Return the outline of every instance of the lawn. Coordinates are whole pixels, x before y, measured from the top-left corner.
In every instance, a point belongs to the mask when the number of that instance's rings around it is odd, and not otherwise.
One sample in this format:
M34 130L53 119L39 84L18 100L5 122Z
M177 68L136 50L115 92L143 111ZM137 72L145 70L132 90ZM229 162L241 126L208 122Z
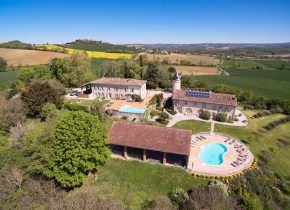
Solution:
M10 71L6 72L0 72L0 89L6 90L5 89L9 88L10 84L13 80L16 80L17 75L18 71Z
M176 187L180 187L187 191L191 189L194 186L207 185L208 181L204 179L194 177L182 169L173 167L167 167L157 164L156 165L137 161L127 161L119 159L115 159L111 158L107 165L103 167L97 175L97 180L94 185L99 193L106 197L122 201L130 209L140 209L143 202L149 199L154 199L161 196L166 196L170 190Z
M249 122L248 126L244 127L228 126L227 125L215 124L215 132L217 132L229 135L239 139L246 143L254 154L256 158L260 159L261 151L265 150L273 152L273 155L269 162L266 163L270 170L282 177L286 179L290 177L290 168L286 166L290 165L289 153L290 155L290 146L287 146L280 148L278 146L279 139L290 139L290 122L281 125L277 127L270 131L265 130L263 126L275 120L280 119L286 116L281 114L276 114L265 117L258 119L250 119L256 111L243 111L248 118ZM197 125L197 129L193 129L193 133L199 132L203 132L208 131L208 123L199 121L182 121L177 124L173 127L183 128L187 129L193 127Z
M205 132L210 131L210 123L206 122L191 120L184 120L186 121L181 121L176 123L173 127L176 128L181 128L185 129L192 130L192 134L193 133Z

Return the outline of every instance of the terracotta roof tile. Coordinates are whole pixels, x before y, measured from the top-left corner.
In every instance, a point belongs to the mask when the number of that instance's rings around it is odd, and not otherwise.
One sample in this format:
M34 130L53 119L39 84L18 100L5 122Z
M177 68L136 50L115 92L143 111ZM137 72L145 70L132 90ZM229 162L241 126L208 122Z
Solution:
M190 154L190 143L192 134L190 130L179 129L147 125L139 123L121 122L114 122L110 130L109 137L109 143L119 145L151 150L164 152L177 154L188 155Z
M121 78L114 78L104 77L97 80L90 82L92 84L101 84L105 85L109 84L114 85L120 85L137 86L141 86L145 84L146 82L146 80L141 80Z
M209 92L209 97L207 98L200 98L196 97L186 96L185 93L189 91L185 90L175 90L173 94L173 99L178 100L188 101L205 103L216 104L231 106L237 107L237 99L235 95L218 93ZM199 91L195 91L193 92L197 92Z

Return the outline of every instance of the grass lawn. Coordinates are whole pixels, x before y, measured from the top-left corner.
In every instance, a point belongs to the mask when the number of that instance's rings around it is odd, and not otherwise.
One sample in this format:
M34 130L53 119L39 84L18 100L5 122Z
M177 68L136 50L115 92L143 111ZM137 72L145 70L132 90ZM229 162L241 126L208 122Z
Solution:
M130 209L141 209L141 205L148 199L153 199L160 196L166 196L170 190L176 187L180 187L187 191L191 189L194 186L207 185L208 181L205 179L195 178L191 175L182 169L173 167L167 167L157 164L152 164L135 161L129 161L111 158L107 165L103 167L97 175L97 181L93 184L97 188L97 192L109 198L120 200Z
M191 120L184 120L186 121L181 121L176 123L173 127L176 128L181 128L191 130L192 130L193 135L194 133L205 132L210 131L210 123L208 122L199 121Z
M290 165L289 153L290 155L290 146L286 146L280 149L278 146L279 139L290 139L290 122L280 125L269 132L262 127L275 120L280 119L286 116L281 114L276 114L265 117L258 119L250 119L257 111L248 110L243 112L248 118L249 123L247 127L228 126L215 123L215 132L223 133L228 135L239 139L246 143L254 154L256 158L261 158L261 150L267 150L273 152L273 157L266 163L269 169L273 171L281 176L286 179L290 177L290 168L286 166ZM194 133L199 132L203 132L208 131L209 124L204 122L198 121L182 121L173 126L179 128L192 129Z
M0 72L0 89L6 90L5 89L9 88L10 84L13 80L16 80L17 75L18 71L17 70L15 71L10 71L4 72Z

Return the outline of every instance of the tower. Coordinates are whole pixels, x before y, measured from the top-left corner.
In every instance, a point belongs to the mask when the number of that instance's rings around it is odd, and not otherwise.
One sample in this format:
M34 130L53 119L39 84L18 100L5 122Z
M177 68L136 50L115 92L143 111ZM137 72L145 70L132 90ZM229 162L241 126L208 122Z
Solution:
M176 90L181 90L181 79L179 74L178 73L177 71L172 81L172 92L174 92Z

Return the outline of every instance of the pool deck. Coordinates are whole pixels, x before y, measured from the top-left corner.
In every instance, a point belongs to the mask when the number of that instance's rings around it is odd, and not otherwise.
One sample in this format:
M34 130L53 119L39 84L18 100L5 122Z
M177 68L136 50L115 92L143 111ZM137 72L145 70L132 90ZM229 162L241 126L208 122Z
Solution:
M130 106L138 108L147 108L148 105L150 100L151 100L153 96L148 95L144 98L143 102L131 102L124 100L119 100L115 99L109 100L111 101L104 105L105 109L115 110L119 110L122 106Z
M254 161L254 157L248 148L248 147L238 140L231 137L224 136L220 134L212 133L201 133L192 135L192 140L189 159L188 162L188 171L192 173L199 173L209 175L227 176L228 175L236 174L250 167ZM204 146L211 143L221 143L228 147L228 151L222 155L224 160L221 165L210 165L203 162L198 158L198 155L201 151ZM243 152L239 153L235 147L240 146L245 149ZM236 160L241 163L235 167L230 164ZM201 140L197 140L197 137L199 137L202 136L206 139ZM240 158L239 155L247 155L247 158ZM243 161L238 161L237 158L243 159ZM231 141L225 142L229 138ZM234 140L234 143L229 143Z

